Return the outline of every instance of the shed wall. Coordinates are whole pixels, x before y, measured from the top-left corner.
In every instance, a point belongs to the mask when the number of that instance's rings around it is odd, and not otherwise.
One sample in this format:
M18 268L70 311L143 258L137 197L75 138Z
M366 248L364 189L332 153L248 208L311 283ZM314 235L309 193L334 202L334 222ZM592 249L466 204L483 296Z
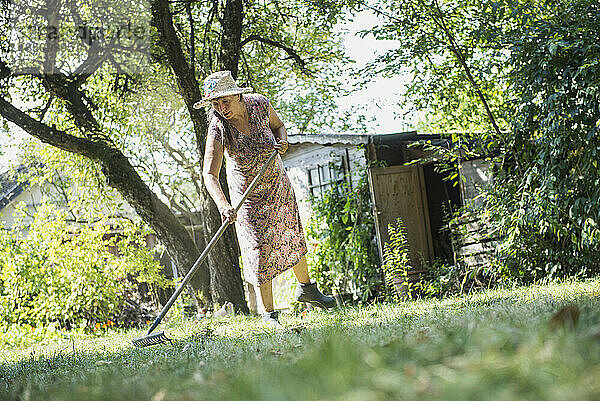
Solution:
M309 178L308 173L309 169L314 168L319 165L323 165L336 158L340 158L347 155L349 160L350 175L353 185L357 184L360 178L360 168L366 166L366 162L365 151L354 145L337 144L327 145L308 143L291 146L289 151L283 155L283 162L292 185L296 196L303 225L307 224L312 214L309 199L310 199Z
M470 205L474 207L478 207L482 205L483 200L479 196L481 192L481 188L485 187L490 181L489 163L480 159L464 161L461 164L462 174L464 178L464 181L461 186L463 199L466 205Z

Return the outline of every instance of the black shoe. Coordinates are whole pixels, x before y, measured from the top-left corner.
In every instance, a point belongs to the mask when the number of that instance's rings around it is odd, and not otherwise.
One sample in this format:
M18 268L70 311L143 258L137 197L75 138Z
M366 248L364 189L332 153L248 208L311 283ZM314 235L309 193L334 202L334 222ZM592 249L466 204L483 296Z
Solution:
M307 284L299 283L295 295L295 299L299 302L306 302L319 307L323 309L327 309L332 308L336 306L336 302L334 298L323 294L320 292L315 283L309 283Z
M279 313L278 311L273 311L271 312L266 312L262 314L262 318L264 323L273 328L279 330L285 330L284 326L281 325L278 319Z

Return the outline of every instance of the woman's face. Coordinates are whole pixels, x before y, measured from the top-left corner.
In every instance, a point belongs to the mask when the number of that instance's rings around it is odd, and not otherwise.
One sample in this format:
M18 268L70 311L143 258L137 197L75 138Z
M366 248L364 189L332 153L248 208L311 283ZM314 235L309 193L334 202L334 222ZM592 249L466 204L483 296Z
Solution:
M243 116L243 104L240 99L241 95L230 95L214 99L210 102L215 110L224 117L229 120L233 118L239 117Z

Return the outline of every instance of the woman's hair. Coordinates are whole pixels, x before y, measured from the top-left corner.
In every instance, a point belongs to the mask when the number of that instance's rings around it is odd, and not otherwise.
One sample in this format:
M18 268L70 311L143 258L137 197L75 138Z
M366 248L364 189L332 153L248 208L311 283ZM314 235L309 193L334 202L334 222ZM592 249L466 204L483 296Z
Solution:
M211 106L207 112L207 119L210 124L215 117L220 121L222 125L224 130L223 135L223 143L225 147L231 147L235 145L236 141L235 137L233 134L231 125L227 119L219 113ZM243 101L241 93L239 96L240 101Z

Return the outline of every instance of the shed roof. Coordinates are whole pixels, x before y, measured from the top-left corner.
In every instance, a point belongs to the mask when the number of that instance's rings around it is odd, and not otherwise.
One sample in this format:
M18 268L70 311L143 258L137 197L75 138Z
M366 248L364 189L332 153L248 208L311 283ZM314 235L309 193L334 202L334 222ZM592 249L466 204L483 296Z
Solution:
M384 134L322 134L300 135L289 135L288 140L290 144L314 143L315 144L327 145L336 143L356 145L372 143L377 144L390 144L409 141L424 140L433 140L440 139L441 134L420 134L415 131L409 131L405 132Z

